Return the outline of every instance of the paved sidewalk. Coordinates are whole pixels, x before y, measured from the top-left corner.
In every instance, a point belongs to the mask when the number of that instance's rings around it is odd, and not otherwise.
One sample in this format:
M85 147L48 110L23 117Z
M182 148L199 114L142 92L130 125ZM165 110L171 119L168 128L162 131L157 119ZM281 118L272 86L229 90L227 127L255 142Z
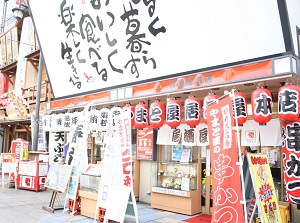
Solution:
M62 210L57 210L53 213L43 210L41 206L49 206L52 193L51 190L42 191L38 192L26 190L10 188L5 188L4 192L0 192L0 222L3 223L61 223L65 222L84 223L91 223L95 220L81 215L73 216ZM151 208L149 204L137 202L139 222L162 222L171 223L184 222L182 221L189 218L192 216L183 215ZM63 207L65 199L65 194L61 193L58 197ZM126 223L136 222L131 219L125 218ZM53 206L58 208L58 203Z

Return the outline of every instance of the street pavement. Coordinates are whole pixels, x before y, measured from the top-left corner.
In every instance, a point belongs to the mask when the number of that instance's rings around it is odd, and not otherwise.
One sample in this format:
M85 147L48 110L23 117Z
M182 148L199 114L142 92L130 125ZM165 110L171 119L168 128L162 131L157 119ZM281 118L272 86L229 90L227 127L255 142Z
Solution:
M94 222L94 219L79 215L71 216L67 211L61 210L56 210L52 213L47 211L42 208L44 206L49 207L52 194L52 190L40 191L39 192L12 188L7 188L7 184L5 184L4 192L0 192L0 223L61 223L65 222L84 223L90 223ZM171 223L184 222L182 221L189 218L192 216L185 215L154 209L148 204L137 202L138 214L139 222L162 222ZM54 207L64 206L65 198L65 193L59 193ZM130 223L135 222L135 219L125 218L125 223ZM0 185L2 186L0 179Z

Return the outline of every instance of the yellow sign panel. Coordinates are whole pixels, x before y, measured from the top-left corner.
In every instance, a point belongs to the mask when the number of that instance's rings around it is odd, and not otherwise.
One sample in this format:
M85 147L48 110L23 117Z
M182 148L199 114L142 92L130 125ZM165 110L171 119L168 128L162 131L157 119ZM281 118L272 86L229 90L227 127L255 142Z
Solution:
M262 223L281 223L282 221L279 207L272 176L267 155L263 154L247 154L248 162L254 188L259 209L260 210Z

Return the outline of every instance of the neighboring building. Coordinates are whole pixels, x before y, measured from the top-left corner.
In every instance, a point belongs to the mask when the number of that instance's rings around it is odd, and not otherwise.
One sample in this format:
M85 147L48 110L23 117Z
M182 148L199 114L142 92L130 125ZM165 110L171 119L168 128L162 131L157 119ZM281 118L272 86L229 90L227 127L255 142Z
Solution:
M0 7L2 18L0 41L1 51L0 74L0 94L1 98L0 111L0 125L2 129L1 138L0 152L10 152L11 141L18 138L26 139L30 145L32 140L31 117L35 110L39 59L39 48L31 19L27 11L22 20L16 20L11 9L18 7L16 1L9 1L0 1ZM47 80L48 79L44 68L42 74L41 97L40 111L46 110L46 102L51 100L51 91Z

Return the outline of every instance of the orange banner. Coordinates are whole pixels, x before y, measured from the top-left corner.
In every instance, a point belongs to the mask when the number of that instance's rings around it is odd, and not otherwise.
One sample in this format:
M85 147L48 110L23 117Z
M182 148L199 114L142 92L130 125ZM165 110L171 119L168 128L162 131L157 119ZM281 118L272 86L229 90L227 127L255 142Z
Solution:
M245 221L243 209L243 205L241 204L242 198L241 181L239 168L236 164L238 160L238 154L236 144L235 132L232 128L233 124L233 119L232 102L230 97L226 97L218 102L207 107L207 118L210 146L212 170L212 179L213 201L212 222L217 223L244 223Z

